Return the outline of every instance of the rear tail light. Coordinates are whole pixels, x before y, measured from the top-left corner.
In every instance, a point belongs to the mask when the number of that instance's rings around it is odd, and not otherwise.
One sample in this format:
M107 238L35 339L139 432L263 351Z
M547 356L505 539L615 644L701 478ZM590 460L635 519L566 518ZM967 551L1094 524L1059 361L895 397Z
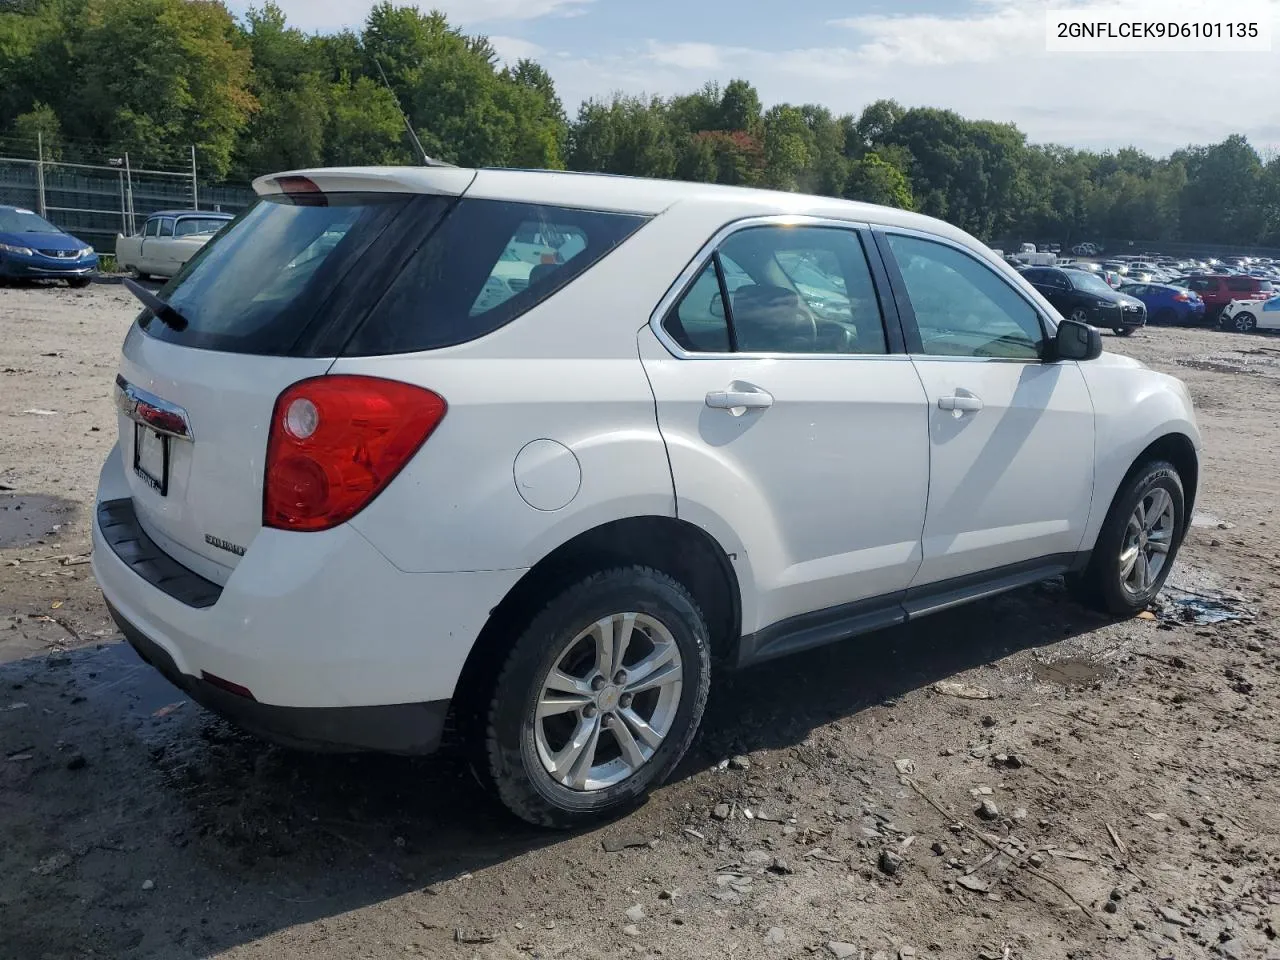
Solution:
M269 433L264 486L264 526L297 531L319 531L340 525L368 505L408 462L442 420L448 408L444 399L430 390L395 381L363 376L333 375L303 380L287 388L276 401Z
M1185 294L1175 294L1172 299L1176 302L1190 302L1190 297Z

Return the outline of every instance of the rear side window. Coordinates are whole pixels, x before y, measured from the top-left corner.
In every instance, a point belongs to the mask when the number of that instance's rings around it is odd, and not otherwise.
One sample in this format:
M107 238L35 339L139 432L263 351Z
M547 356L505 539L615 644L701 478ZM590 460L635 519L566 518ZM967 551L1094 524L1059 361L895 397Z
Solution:
M646 222L643 216L492 200L462 199L449 211L437 229L418 248L344 350L346 355L370 355L428 350L469 342L504 326L581 275Z

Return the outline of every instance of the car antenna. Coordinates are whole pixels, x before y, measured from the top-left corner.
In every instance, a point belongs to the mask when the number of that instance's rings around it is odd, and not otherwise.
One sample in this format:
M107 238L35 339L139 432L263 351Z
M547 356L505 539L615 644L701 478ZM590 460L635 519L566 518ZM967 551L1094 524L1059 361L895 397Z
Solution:
M452 164L432 158L425 151L407 115L404 111L394 90L390 85L379 58L375 56L374 61L384 84L392 96L401 115L410 138L422 160L423 166L453 166Z

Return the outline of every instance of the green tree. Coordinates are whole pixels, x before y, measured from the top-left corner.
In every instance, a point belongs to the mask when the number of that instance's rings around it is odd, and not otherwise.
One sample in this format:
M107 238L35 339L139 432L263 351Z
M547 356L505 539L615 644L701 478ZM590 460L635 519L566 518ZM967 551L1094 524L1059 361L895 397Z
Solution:
M372 165L416 162L409 151L403 121L393 94L383 86L367 77L361 77L353 81L346 77L331 86L329 123L326 139L324 162L333 165Z
M61 124L55 111L46 104L36 100L32 110L17 117L13 125L14 135L23 145L29 145L32 152L41 147L44 160L58 160L62 158L64 144Z
M915 209L915 202L907 175L900 169L873 152L869 152L857 160L852 162L843 194L846 198L909 210Z
M787 190L797 190L800 178L810 163L813 155L813 138L803 113L797 108L787 105L778 105L771 108L764 117L764 134L765 184L776 189Z
M719 129L731 131L743 131L756 136L760 135L762 127L762 105L757 91L748 81L741 79L734 79L727 84L720 102L719 115Z

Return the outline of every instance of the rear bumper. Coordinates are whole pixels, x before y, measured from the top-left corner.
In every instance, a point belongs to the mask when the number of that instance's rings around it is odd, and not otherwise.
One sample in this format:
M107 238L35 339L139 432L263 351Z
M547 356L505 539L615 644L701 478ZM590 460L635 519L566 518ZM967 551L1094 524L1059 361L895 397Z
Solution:
M198 703L245 730L282 746L319 751L372 751L416 755L434 752L441 742L451 701L447 700L377 706L305 708L275 706L233 693L209 682L183 673L163 647L146 636L108 602L108 608L126 639L140 657Z
M103 467L93 525L93 570L113 614L135 647L192 697L251 729L288 743L424 753L439 739L439 725L471 648L490 614L522 574L521 570L406 575L347 524L318 534L261 529L236 567L217 584L198 576L158 549L132 511L119 508L131 495L118 446ZM247 689L252 697L240 697L208 682L213 677ZM120 529L132 521L136 530Z

